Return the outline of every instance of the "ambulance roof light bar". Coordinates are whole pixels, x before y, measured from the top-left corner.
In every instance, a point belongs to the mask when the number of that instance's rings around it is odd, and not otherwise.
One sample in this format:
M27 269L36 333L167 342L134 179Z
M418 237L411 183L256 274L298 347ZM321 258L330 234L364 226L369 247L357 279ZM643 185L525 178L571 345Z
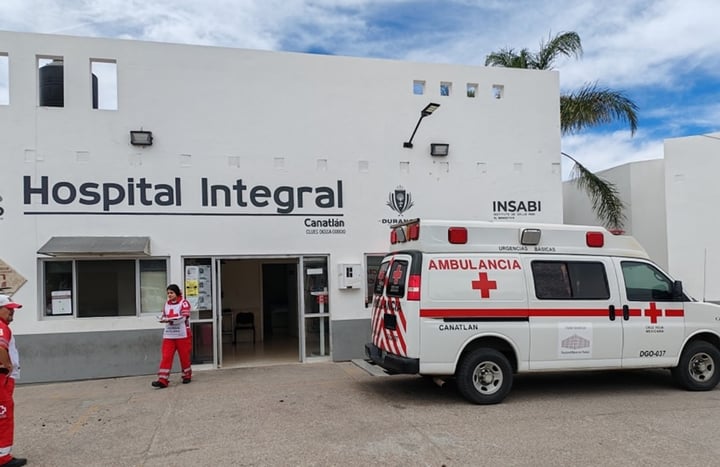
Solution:
M412 240L419 240L420 226L420 218L415 218L397 224L391 225L390 243L393 244L406 242Z
M603 232L595 231L587 231L586 234L586 246L594 248L599 248L604 246L604 237Z
M529 245L531 246L538 245L541 237L541 230L532 228L521 229L520 236L520 241L521 245Z
M408 225L407 230L408 228L408 236L409 240L417 240L419 239L420 227L419 223L420 222Z
M468 239L468 233L467 228L463 227L448 227L448 242L451 244L466 244Z

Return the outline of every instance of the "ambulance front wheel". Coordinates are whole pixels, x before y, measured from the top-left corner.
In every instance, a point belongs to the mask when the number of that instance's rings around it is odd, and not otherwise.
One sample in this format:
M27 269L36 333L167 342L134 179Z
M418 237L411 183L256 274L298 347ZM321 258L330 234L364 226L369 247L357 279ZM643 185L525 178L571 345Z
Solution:
M476 404L495 404L501 402L511 389L513 378L512 368L508 360L503 354L496 350L488 348L480 348L472 351L466 355L460 363L456 376L459 392L468 400Z
M720 381L720 368L717 367L720 363L720 351L713 345L704 341L696 341L688 345L684 350L681 356L678 366L672 369L672 374L674 378L683 388L693 391L703 391L710 390L716 387Z

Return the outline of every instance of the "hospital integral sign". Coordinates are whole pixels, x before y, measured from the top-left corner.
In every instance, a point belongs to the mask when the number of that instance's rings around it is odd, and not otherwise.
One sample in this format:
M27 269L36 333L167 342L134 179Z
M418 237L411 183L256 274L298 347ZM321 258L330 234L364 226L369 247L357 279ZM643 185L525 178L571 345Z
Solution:
M237 179L231 184L216 184L204 177L199 180L199 198L190 203L194 206L200 206L200 211L178 212L176 208L183 207L186 200L183 196L185 181L177 176L167 183L155 183L146 177L126 179L123 183L113 182L86 181L77 183L65 180L55 180L43 175L36 180L26 175L23 180L23 201L26 208L25 214L81 214L85 213L102 214L168 214L169 210L160 208L174 208L171 214L208 215L240 215L315 216L342 216L343 202L343 183L340 179L330 186L286 185L272 187L268 185L247 183L242 179ZM28 210L29 205L55 209L51 211ZM132 211L122 211L132 207Z

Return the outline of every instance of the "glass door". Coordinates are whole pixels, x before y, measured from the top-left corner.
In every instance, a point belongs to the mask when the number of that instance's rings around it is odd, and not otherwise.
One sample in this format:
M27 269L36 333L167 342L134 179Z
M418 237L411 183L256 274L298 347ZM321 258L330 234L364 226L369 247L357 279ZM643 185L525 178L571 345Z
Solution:
M222 368L223 356L223 340L225 336L229 331L227 331L228 326L232 326L232 323L227 322L226 314L222 312L223 308L222 300L223 296L222 291L222 268L223 260L219 259L214 259L214 286L212 289L214 308L213 324L214 328L213 338L214 358L213 365L217 368Z
M331 355L330 340L330 305L328 301L328 258L324 256L310 257L302 257L301 289L303 292L301 312L302 324L300 344L304 361L315 359L326 359Z
M183 271L183 286L185 299L191 304L191 316L190 321L193 338L192 355L192 364L210 363L217 365L216 341L214 321L215 310L213 306L212 285L217 279L213 277L212 258L184 258Z

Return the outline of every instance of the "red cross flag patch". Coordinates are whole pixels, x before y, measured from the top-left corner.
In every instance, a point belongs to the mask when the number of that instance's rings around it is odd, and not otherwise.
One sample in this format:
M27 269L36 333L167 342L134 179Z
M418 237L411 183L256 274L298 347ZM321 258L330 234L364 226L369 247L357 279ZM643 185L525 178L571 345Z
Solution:
M472 280L472 288L480 291L481 298L490 298L490 291L496 289L497 289L497 282L494 280L488 280L488 273L484 272L480 272L478 280Z
M403 272L401 264L397 263L399 264L395 264L395 266L391 275L392 284L397 285L402 278L403 276Z
M651 302L649 306L649 308L644 310L644 316L649 317L650 317L651 321L651 324L655 324L657 323L657 319L658 317L662 317L662 311L661 309L657 309L656 304L655 302Z
M656 302L650 302L647 308L643 308L639 311L637 309L633 310L630 310L631 316L640 316L640 312L645 317L650 318L650 324L658 324L658 318L666 317L664 318L684 317L684 309L681 308L677 309L673 309L669 308L665 309L658 308Z
M442 280L431 281L430 292L439 298L455 300L491 300L495 299L516 301L525 299L525 280L521 262L519 258L502 256L478 256L470 255L466 257L436 257L428 260L427 270L428 274L441 276Z

